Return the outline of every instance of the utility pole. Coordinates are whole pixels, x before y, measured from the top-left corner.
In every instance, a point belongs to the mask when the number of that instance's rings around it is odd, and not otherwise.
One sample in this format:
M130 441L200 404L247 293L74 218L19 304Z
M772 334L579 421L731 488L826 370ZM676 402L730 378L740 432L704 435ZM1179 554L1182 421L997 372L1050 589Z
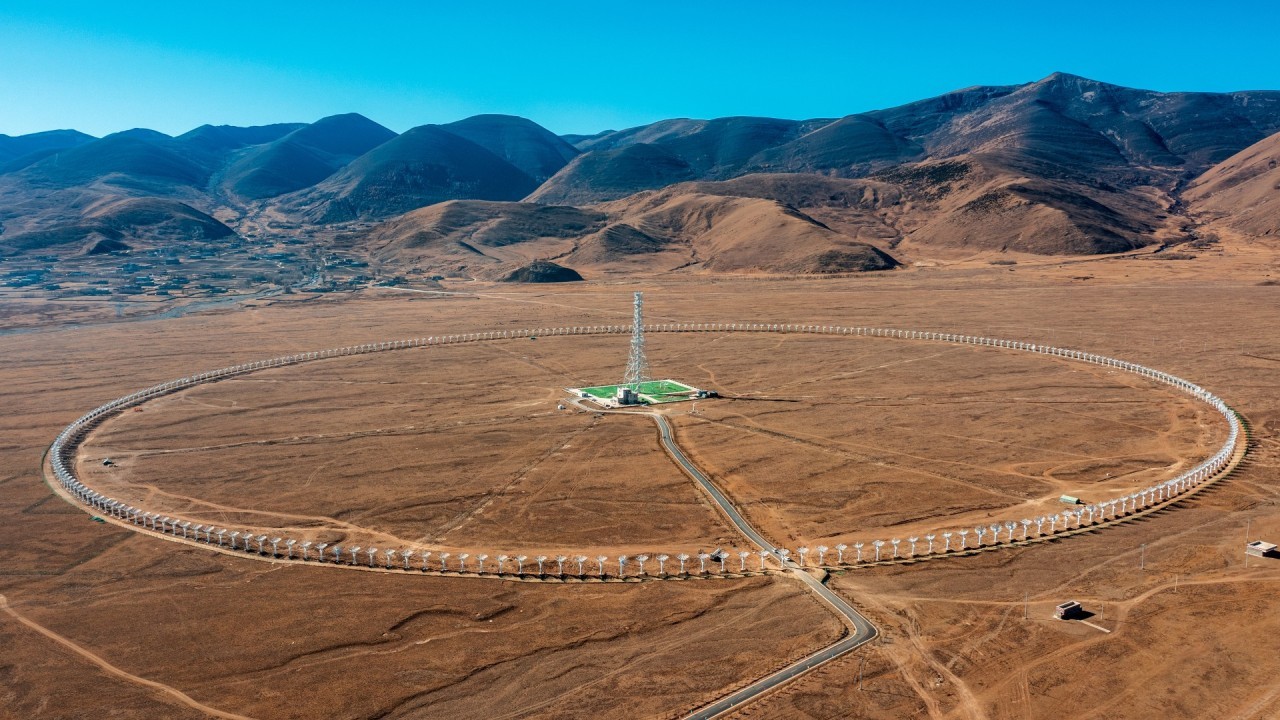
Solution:
M861 658L859 666L858 681L858 688L860 692L863 690L863 668L865 664L866 658L866 654L864 653Z
M1146 545L1144 542L1141 546L1140 570L1145 570L1145 551Z
M1251 518L1246 520L1246 533L1245 540L1246 546L1249 542L1249 538L1251 533ZM1246 548L1244 563L1244 567L1247 568L1249 567L1249 554Z

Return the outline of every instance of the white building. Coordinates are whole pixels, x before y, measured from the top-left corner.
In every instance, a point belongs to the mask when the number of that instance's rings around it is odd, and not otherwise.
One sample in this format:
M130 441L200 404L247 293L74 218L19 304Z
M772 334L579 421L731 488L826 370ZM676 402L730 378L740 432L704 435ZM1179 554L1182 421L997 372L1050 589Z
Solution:
M1246 554L1252 555L1258 557L1267 557L1273 555L1276 551L1277 545L1260 540L1256 540L1246 544Z

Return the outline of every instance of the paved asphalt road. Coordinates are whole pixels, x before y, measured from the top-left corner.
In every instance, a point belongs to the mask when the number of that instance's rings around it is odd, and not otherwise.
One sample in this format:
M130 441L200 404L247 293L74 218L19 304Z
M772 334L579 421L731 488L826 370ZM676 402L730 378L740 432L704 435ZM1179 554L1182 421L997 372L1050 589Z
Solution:
M659 414L652 414L660 430L662 445L683 469L705 490L735 526L761 549L770 552L780 564L849 621L853 629L852 633L834 644L816 652L686 717L686 720L705 720L721 714L828 661L847 653L875 638L878 633L875 627L844 600L811 575L780 555L778 549L753 528L724 494L686 457L673 438L670 426L665 417Z

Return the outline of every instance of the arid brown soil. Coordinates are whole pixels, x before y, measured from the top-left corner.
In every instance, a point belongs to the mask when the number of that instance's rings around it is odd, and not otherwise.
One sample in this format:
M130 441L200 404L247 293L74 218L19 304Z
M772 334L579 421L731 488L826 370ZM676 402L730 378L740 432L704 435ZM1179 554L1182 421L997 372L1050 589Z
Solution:
M681 437L703 466L713 473L764 532L785 544L905 538L939 530L1058 512L1063 493L1100 501L1170 477L1214 451L1225 434L1224 423L1188 399L1117 373L1010 351L989 352L933 342L796 336L753 338L756 348L724 349L725 360L709 359L733 403L707 403L697 416L680 417ZM776 365L751 358L778 358Z
M233 528L303 529L318 541L493 551L617 550L630 552L650 545L674 553L735 543L734 533L658 447L654 423L645 418L557 410L567 384L582 384L588 357L602 358L609 347L627 341L549 337L536 342L523 339L334 359L214 383L143 406L104 426L85 448L81 472L95 484L147 507Z
M1123 526L1052 543L936 562L847 572L831 582L884 630L883 639L742 709L741 717L949 717L1266 718L1280 713L1275 684L1280 560L1242 561L1244 537L1280 538L1275 469L1280 462L1280 336L1274 330L1275 286L1258 284L1277 271L1274 248L1226 244L1192 261L1160 263L1133 258L991 266L982 260L823 281L659 280L528 289L459 282L446 296L387 290L172 318L63 327L3 336L0 430L0 592L17 615L84 650L83 654L0 611L0 708L11 717L199 717L203 713L149 680L223 713L253 717L675 717L834 639L840 626L829 612L786 578L576 586L454 578L404 577L262 563L180 546L99 523L53 496L41 478L41 454L58 429L85 409L139 387L202 368L321 347L466 329L626 322L631 289L645 290L650 320L784 320L950 330L1077 346L1153 365L1201 383L1245 414L1254 436L1250 457L1229 479L1177 507ZM876 399L841 409L815 404L804 412L769 412L781 399L698 404L701 416L675 418L681 439L710 464L714 453L777 457L774 473L718 467L736 493L795 497L766 516L780 535L846 527L819 500L844 464L881 482L935 476L964 497L943 512L974 513L974 497L1041 499L1111 472L1117 486L1166 473L1211 445L1219 432L1197 409L1158 389L1042 359L897 341L804 348L802 366L819 369L838 391ZM94 441L125 451L122 471L143 472L127 453L235 442L239 434L278 438L353 431L341 415L359 409L365 429L437 425L435 458L404 465L406 472L432 475L431 462L488 468L486 456L441 422L444 410L516 417L513 396L411 414L430 382L361 398L355 387L401 381L382 364L395 353L328 367L323 363L287 371L318 376L282 383L264 373L161 401L104 428ZM608 466L589 444L570 441L542 478L450 531L492 540L522 531L532 541L552 540L561 516L567 544L593 537L593 515L623 542L653 526L617 524L627 506L624 488L586 482L570 465ZM350 484L350 498L316 492L310 514L426 537L466 506L437 485L415 488L429 498L406 517L359 490L357 469L379 450L329 452L341 467L316 475ZM823 394L803 377L769 379L792 355L777 350L755 370L749 353L770 348L712 346L715 364L655 335L653 364L684 368L671 374L736 393ZM292 462L321 446L264 444L265 468L246 450L227 448L223 468L186 457L187 485L166 477L164 490L244 509L237 475L293 471ZM663 513L695 543L733 535L660 456L632 456L654 470L622 476L651 495L673 498ZM513 452L539 454L577 427L632 447L653 447L651 427L551 411L531 434L506 431ZM475 494L522 467L517 458L496 458L495 474L459 473ZM1079 599L1099 628L1047 619L1054 603ZM602 346L544 371L544 383L605 361ZM912 513L857 497L850 507L886 526ZM493 345L482 359L497 374L536 371ZM901 460L911 427L932 419L923 460ZM270 497L277 516L301 510L308 493L287 485ZM845 449L872 431L884 465L868 471L868 448ZM875 366L874 355L916 361L840 378L845 369ZM807 458L820 472L799 484L789 473ZM280 425L277 414L298 402L298 427ZM538 390L524 413L543 412L551 396ZM345 394L331 415L320 411L326 393ZM755 423L806 442L745 430ZM414 436L385 432L368 437L394 443ZM1047 405L1095 407L1087 417ZM1025 402L982 403L1002 392ZM253 405L236 413L228 399Z
M653 424L644 418L556 409L564 388L612 380L629 340L618 335L507 340L334 359L228 379L144 405L109 423L84 445L80 472L92 486L126 502L203 523L369 546L511 551L668 552L735 545L735 535L659 449ZM1063 493L1099 501L1167 479L1217 449L1226 425L1209 407L1124 373L1022 353L880 338L690 333L652 335L649 353L656 372L723 393L726 398L666 407L684 445L766 535L783 544L886 539L876 532L905 537L1060 511Z

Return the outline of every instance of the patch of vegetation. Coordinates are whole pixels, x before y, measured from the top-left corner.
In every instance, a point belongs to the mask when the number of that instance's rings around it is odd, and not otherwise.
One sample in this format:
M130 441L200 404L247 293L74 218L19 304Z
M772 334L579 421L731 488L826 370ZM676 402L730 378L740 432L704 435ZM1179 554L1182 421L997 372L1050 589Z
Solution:
M1201 250L1210 248L1210 247L1219 243L1220 239L1218 235L1214 233L1208 233L1204 235L1198 235L1195 239L1188 243L1188 247Z
M869 246L859 251L831 250L821 253L811 258L802 272L821 274L873 271L892 269L899 264L895 259L872 247Z
M986 193L965 204L961 209L962 212L971 213L978 213L995 212L1005 207L1012 198L1011 194L1002 190L995 190Z
M542 283L575 282L583 279L579 273L571 268L565 267L549 261L537 260L530 264L512 271L500 279L504 282Z
M600 235L600 242L605 249L612 253L629 254L627 255L662 252L670 243L662 238L652 236L628 224L618 224L607 227Z
M971 168L967 163L959 161L949 161L939 163L892 168L873 175L874 178L912 187L932 186L936 187L965 178L970 173Z

